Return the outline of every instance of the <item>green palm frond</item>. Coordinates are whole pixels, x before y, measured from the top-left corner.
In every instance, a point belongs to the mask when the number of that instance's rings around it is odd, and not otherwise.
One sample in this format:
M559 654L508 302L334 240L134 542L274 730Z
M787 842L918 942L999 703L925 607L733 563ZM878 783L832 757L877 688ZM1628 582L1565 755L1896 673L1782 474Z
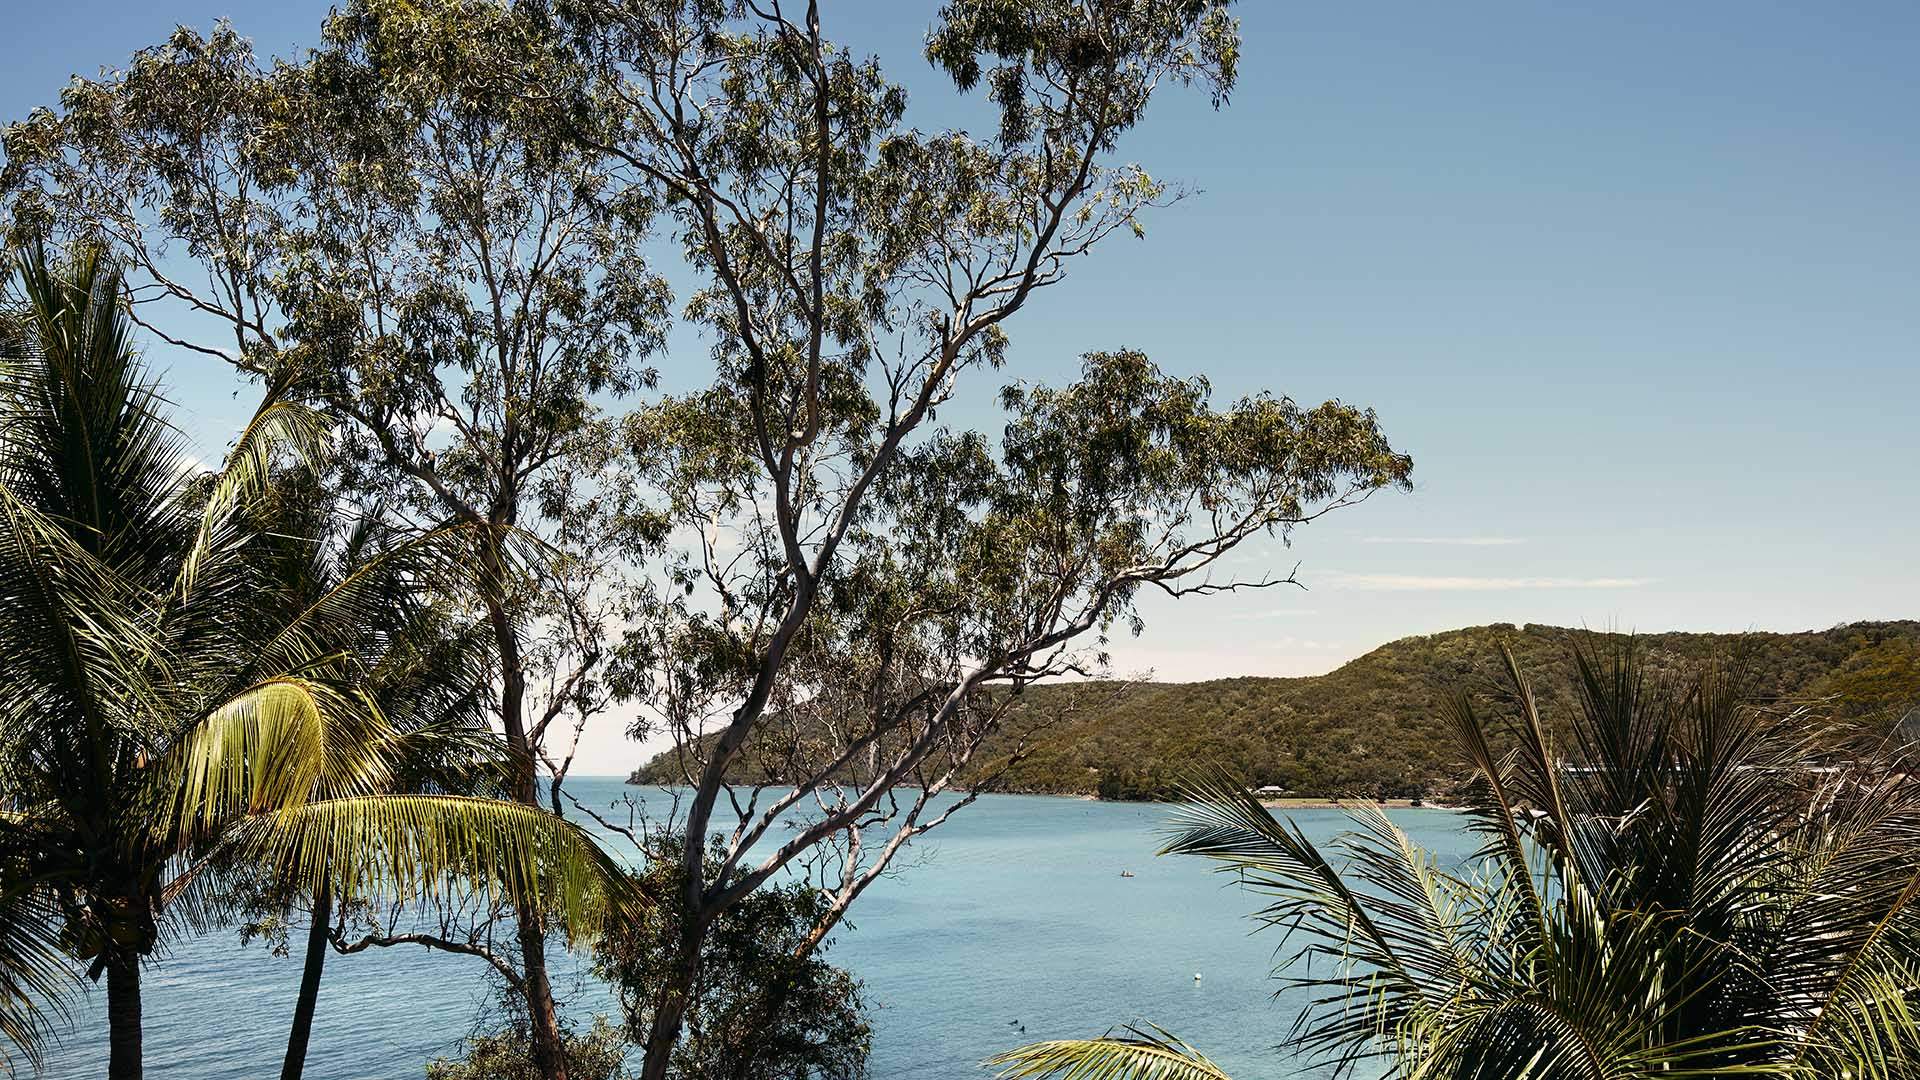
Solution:
M36 1073L44 1066L44 1046L57 1035L68 1014L66 1002L83 984L77 972L71 968L57 932L59 912L47 891L12 882L0 890L0 1040L9 1045L0 1045L0 1072L13 1075L13 1058L17 1056Z
M456 792L493 798L508 798L518 769L506 742L490 729L474 724L466 717L455 712L438 721L410 728L399 735L395 743L396 780L399 790L420 793Z
M1911 1062L1920 1046L1920 1018L1915 1011L1920 1002L1920 964L1915 961L1916 946L1920 946L1920 868L1906 873L1902 884L1850 948L1803 1034L1802 1061L1845 1062L1849 1068L1866 1069L1869 1075L1882 1075L1891 1062Z
M156 802L172 810L160 822L187 837L205 837L239 816L306 802L323 791L338 794L371 794L389 790L397 735L384 721L376 705L363 695L306 678L287 676L263 681L215 708L145 771Z
M244 505L259 498L271 484L273 464L287 456L312 467L324 462L329 426L323 414L306 405L283 398L285 385L276 383L239 436L213 480L194 541L179 564L177 596L190 597L210 563L246 558L248 531L237 526L236 515Z
M18 497L62 524L76 541L131 580L149 580L169 571L188 537L192 511L186 438L166 421L158 388L146 379L132 340L132 325L120 308L118 270L96 249L78 249L64 267L56 264L40 246L16 253L16 303L24 333L14 347L17 376L5 388L5 452L0 467Z
M272 468L285 455L308 467L322 467L326 463L330 422L320 410L288 398L288 385L285 381L274 383L228 453L208 502L223 513L263 495L272 483Z
M1876 950L1870 961L1852 968L1844 992L1823 1013L1824 1020L1804 1041L1800 1061L1814 1074L1822 1076L1850 1076L1868 1080L1901 1080L1920 1074L1920 964L1910 947L1903 950Z
M1533 811L1527 833L1534 846L1550 858L1550 874L1566 887L1590 892L1603 891L1609 886L1604 874L1589 882L1587 868L1593 863L1586 848L1587 832L1575 826L1585 808L1577 805L1577 792L1570 793L1562 752L1549 733L1531 681L1521 669L1510 648L1503 642L1499 649L1504 680L1500 694L1510 706L1511 717L1502 727L1513 745L1512 766L1501 776L1483 772L1484 781L1510 791L1511 805L1525 806ZM1510 850L1506 856L1513 860L1517 855Z
M1468 884L1445 872L1373 807L1357 807L1348 813L1358 827L1324 848L1311 842L1295 823L1278 821L1256 798L1224 776L1193 785L1198 802L1180 812L1163 852L1202 855L1269 900L1254 917L1281 930L1298 950L1281 957L1278 966L1287 984L1312 995L1288 1037L1294 1048L1332 1062L1339 1071L1387 1051L1386 1038L1394 1029L1448 1014L1457 1006L1457 994L1485 966L1472 944L1483 915Z
M154 623L127 582L55 520L22 500L10 484L0 481L0 597L0 632L7 644L0 652L0 683L9 689L0 698L0 716L7 718L0 738L49 745L48 725L75 714L87 715L95 726L125 728L125 709L107 707L111 701L138 706L152 704L154 666L163 663Z
M67 1002L82 984L78 974L69 964L59 936L59 912L51 891L32 874L31 858L40 841L39 822L31 811L10 811L0 816L0 1039L13 1048L12 1053L0 1045L0 1073L11 1075L16 1056L36 1072L43 1066L44 1046L68 1015Z
M436 901L478 893L525 903L559 914L571 934L592 936L609 913L622 913L639 900L628 892L622 869L580 828L567 820L519 803L455 795L379 795L318 801L248 817L228 832L224 844L251 864L263 866L279 879L311 886L325 880L340 899Z
M1058 1080L1230 1080L1226 1073L1206 1056L1162 1029L1145 1030L1131 1027L1126 1036L1093 1039L1044 1041L1017 1048L988 1059L983 1065L999 1069L997 1080L1036 1080L1049 1077Z
M282 670L328 651L336 642L363 634L366 628L392 623L410 595L420 589L460 582L471 573L475 544L488 541L489 526L453 524L411 537L364 556L282 622L274 636L260 644L252 662L254 671Z
M1512 754L1497 754L1488 736L1486 724L1468 693L1457 689L1445 696L1441 709L1474 777L1462 794L1471 829L1489 839L1477 856L1482 859L1497 858L1515 866L1531 864L1520 822L1521 809L1506 782L1512 766ZM1530 907L1535 914L1545 911L1535 890Z
M1367 862L1377 881L1391 881L1400 895L1369 895L1355 889L1339 867L1294 824L1276 819L1255 797L1223 776L1191 786L1197 801L1175 817L1172 834L1160 853L1200 855L1218 863L1221 871L1242 875L1250 886L1274 898L1260 916L1263 921L1290 925L1301 919L1326 929L1328 941L1340 941L1340 949L1325 953L1342 964L1363 966L1374 989L1382 978L1410 993L1422 993L1425 972L1453 969L1455 962L1447 932L1428 938L1424 929L1445 924L1447 913L1432 909L1440 894L1428 891L1438 873L1429 864L1411 868L1403 861L1412 846L1400 843L1389 823L1385 844L1367 842L1367 833L1348 835L1361 842L1345 844L1338 850ZM1363 823L1373 820L1361 810Z

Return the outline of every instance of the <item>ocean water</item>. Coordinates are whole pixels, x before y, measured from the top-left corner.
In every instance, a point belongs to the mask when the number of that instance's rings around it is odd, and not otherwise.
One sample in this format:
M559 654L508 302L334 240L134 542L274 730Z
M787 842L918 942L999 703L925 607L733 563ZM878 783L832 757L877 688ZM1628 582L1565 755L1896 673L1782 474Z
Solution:
M900 872L873 884L837 935L829 958L863 980L876 1011L871 1073L875 1080L985 1080L980 1060L1027 1041L1096 1035L1116 1026L1149 1022L1175 1032L1242 1080L1318 1075L1274 1050L1300 1008L1268 975L1281 939L1247 919L1260 900L1197 859L1153 856L1171 807L1029 796L985 796L904 852ZM178 943L143 976L148 1075L166 1080L249 1080L277 1076L300 972L298 957L276 958L260 943L243 948L229 931ZM453 1051L481 1014L488 995L482 961L414 948L396 948L328 958L305 1075L318 1080L422 1077L427 1060ZM73 1032L51 1053L53 1080L91 1080L105 1074L104 989L82 999ZM1394 812L1399 825L1450 863L1475 846L1457 815L1437 809ZM576 1014L609 1009L605 990L576 971L558 981ZM587 805L609 805L629 791L616 777L570 780L568 789ZM1316 840L1334 835L1345 820L1337 811L1304 811L1293 816Z

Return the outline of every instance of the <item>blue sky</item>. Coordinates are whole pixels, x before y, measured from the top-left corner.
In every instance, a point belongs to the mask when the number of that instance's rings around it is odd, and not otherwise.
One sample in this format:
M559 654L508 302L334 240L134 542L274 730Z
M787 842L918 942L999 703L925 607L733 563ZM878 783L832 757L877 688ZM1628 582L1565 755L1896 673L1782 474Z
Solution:
M1393 638L1497 620L1659 630L1805 630L1853 620L1920 616L1920 500L1912 470L1920 455L1920 181L1919 5L1466 3L1243 4L1244 71L1231 105L1215 114L1199 95L1170 94L1125 151L1160 177L1195 187L1195 197L1150 219L1145 241L1116 240L1019 319L1010 371L1059 381L1086 350L1138 346L1171 372L1208 374L1223 397L1267 389L1309 402L1334 397L1375 406L1395 443L1415 455L1417 492L1384 495L1238 560L1244 575L1300 564L1309 589L1149 604L1147 635L1115 650L1119 667L1169 678L1321 672ZM0 113L13 118L183 21L203 28L225 14L266 53L311 44L325 4L293 0L104 1L29 7L11 19L10 64L0 70ZM880 57L912 93L911 121L922 128L980 123L981 113L928 71L918 51L935 3L825 2L828 32ZM215 451L240 414L231 378L208 361L153 351ZM703 352L689 348L662 367L696 370ZM961 410L960 421L990 423L988 412Z

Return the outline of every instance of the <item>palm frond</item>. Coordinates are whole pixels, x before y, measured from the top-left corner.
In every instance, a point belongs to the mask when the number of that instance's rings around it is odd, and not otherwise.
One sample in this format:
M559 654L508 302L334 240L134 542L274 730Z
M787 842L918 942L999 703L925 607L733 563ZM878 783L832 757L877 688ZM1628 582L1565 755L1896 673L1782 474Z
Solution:
M8 720L0 737L47 746L49 725L62 717L84 716L96 730L116 729L127 735L125 718L154 701L153 678L157 666L164 664L154 626L136 592L112 567L5 483L0 483L0 600L0 633L5 634L6 648L0 651L0 684L9 688L0 712Z
M244 559L246 531L235 528L235 514L246 504L259 498L270 485L274 463L289 455L308 466L318 466L324 461L329 424L323 414L308 406L284 398L285 384L274 385L237 439L217 474L202 512L196 536L180 562L175 593L182 598L190 596L209 565L221 559Z
M16 811L0 819L0 1039L13 1048L0 1047L0 1072L11 1074L14 1060L19 1059L36 1072L42 1067L47 1043L55 1037L68 1014L67 1001L82 984L78 974L69 963L59 935L59 911L50 882L37 880L30 867L41 840L36 814Z
M1044 1077L1060 1080L1231 1080L1224 1071L1199 1051L1156 1026L1150 1031L1131 1027L1126 1036L1093 1039L1044 1041L1013 1049L985 1061L984 1066L999 1069L996 1080L1037 1080Z
M147 379L132 342L132 325L120 309L118 271L97 249L79 248L64 266L55 263L41 245L16 253L17 300L26 337L16 348L16 374L5 389L6 449L0 467L20 498L60 523L75 540L130 579L149 580L167 571L192 532L187 439L166 421L158 388Z
M1360 1059L1384 1052L1383 1038L1414 1017L1449 1010L1459 987L1481 966L1468 941L1468 885L1446 874L1376 810L1361 807L1350 814L1360 827L1323 848L1311 842L1297 824L1278 820L1252 795L1224 775L1189 786L1196 801L1177 816L1163 853L1202 855L1270 900L1254 917L1283 931L1297 950L1282 956L1276 971L1288 984L1316 995L1298 1017L1288 1041L1296 1048L1331 1061L1343 1072ZM1328 964L1332 970L1315 974L1315 964Z
M376 705L363 695L304 678L289 676L263 681L213 709L145 770L154 803L163 810L159 827L190 839L210 836L240 816L305 803L322 790L344 794L371 794L389 790L397 736L385 723Z
M1909 946L1904 949L1874 950L1869 959L1851 968L1842 993L1821 1013L1821 1021L1804 1039L1799 1061L1819 1076L1854 1076L1864 1080L1902 1080L1920 1073L1920 965Z
M1480 853L1480 859L1498 859L1507 869L1507 876L1525 899L1526 913L1535 931L1544 938L1550 914L1534 872L1533 859L1522 829L1520 816L1524 810L1508 787L1509 761L1496 757L1487 736L1486 728L1467 693L1458 690L1446 699L1446 709L1455 737L1477 775L1466 793L1474 829L1492 838Z
M310 887L324 880L341 900L436 901L479 892L558 913L571 933L592 936L609 913L621 916L640 900L629 892L621 867L572 822L519 803L454 795L378 795L318 801L250 816L226 833L225 846L284 880Z
M1803 1035L1802 1060L1841 1059L1875 1071L1892 1058L1909 1058L1920 1046L1920 1017L1916 1017L1916 1005L1920 1005L1920 965L1913 960L1916 945L1920 945L1920 922L1914 913L1920 904L1920 868L1905 874L1905 880L1841 960L1833 976L1830 989L1814 1011Z
M489 527L455 524L414 536L363 557L282 623L272 638L260 644L250 667L257 672L283 670L347 641L359 640L376 628L395 629L408 597L418 590L461 583L472 571L474 544L488 541Z

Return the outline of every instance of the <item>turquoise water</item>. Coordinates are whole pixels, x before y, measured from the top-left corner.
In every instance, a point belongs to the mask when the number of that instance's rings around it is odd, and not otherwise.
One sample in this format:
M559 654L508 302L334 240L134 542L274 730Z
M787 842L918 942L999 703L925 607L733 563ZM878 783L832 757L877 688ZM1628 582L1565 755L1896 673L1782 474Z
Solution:
M928 1080L987 1076L977 1062L998 1051L1037 1039L1096 1035L1116 1025L1151 1021L1183 1036L1241 1080L1315 1075L1273 1051L1299 1009L1267 976L1279 938L1244 919L1259 901L1197 860L1152 857L1169 807L1025 796L987 796L911 847L899 874L876 883L859 901L829 956L864 980L877 1009L871 1071L876 1080ZM231 932L180 943L144 975L148 1073L167 1080L245 1080L276 1075L299 976L298 958L277 958L259 944L242 948ZM487 996L479 960L404 947L328 959L306 1074L314 1080L420 1077L427 1059L451 1051L479 1014ZM52 1078L90 1080L106 1071L102 990L83 1003L76 1030L52 1055ZM1474 846L1455 814L1421 809L1392 815L1415 838L1451 862ZM616 778L580 778L568 786L587 805L609 804L627 790ZM562 980L577 1012L606 1008L603 990L577 974ZM1341 827L1337 811L1308 811L1294 815L1312 837L1327 837Z

